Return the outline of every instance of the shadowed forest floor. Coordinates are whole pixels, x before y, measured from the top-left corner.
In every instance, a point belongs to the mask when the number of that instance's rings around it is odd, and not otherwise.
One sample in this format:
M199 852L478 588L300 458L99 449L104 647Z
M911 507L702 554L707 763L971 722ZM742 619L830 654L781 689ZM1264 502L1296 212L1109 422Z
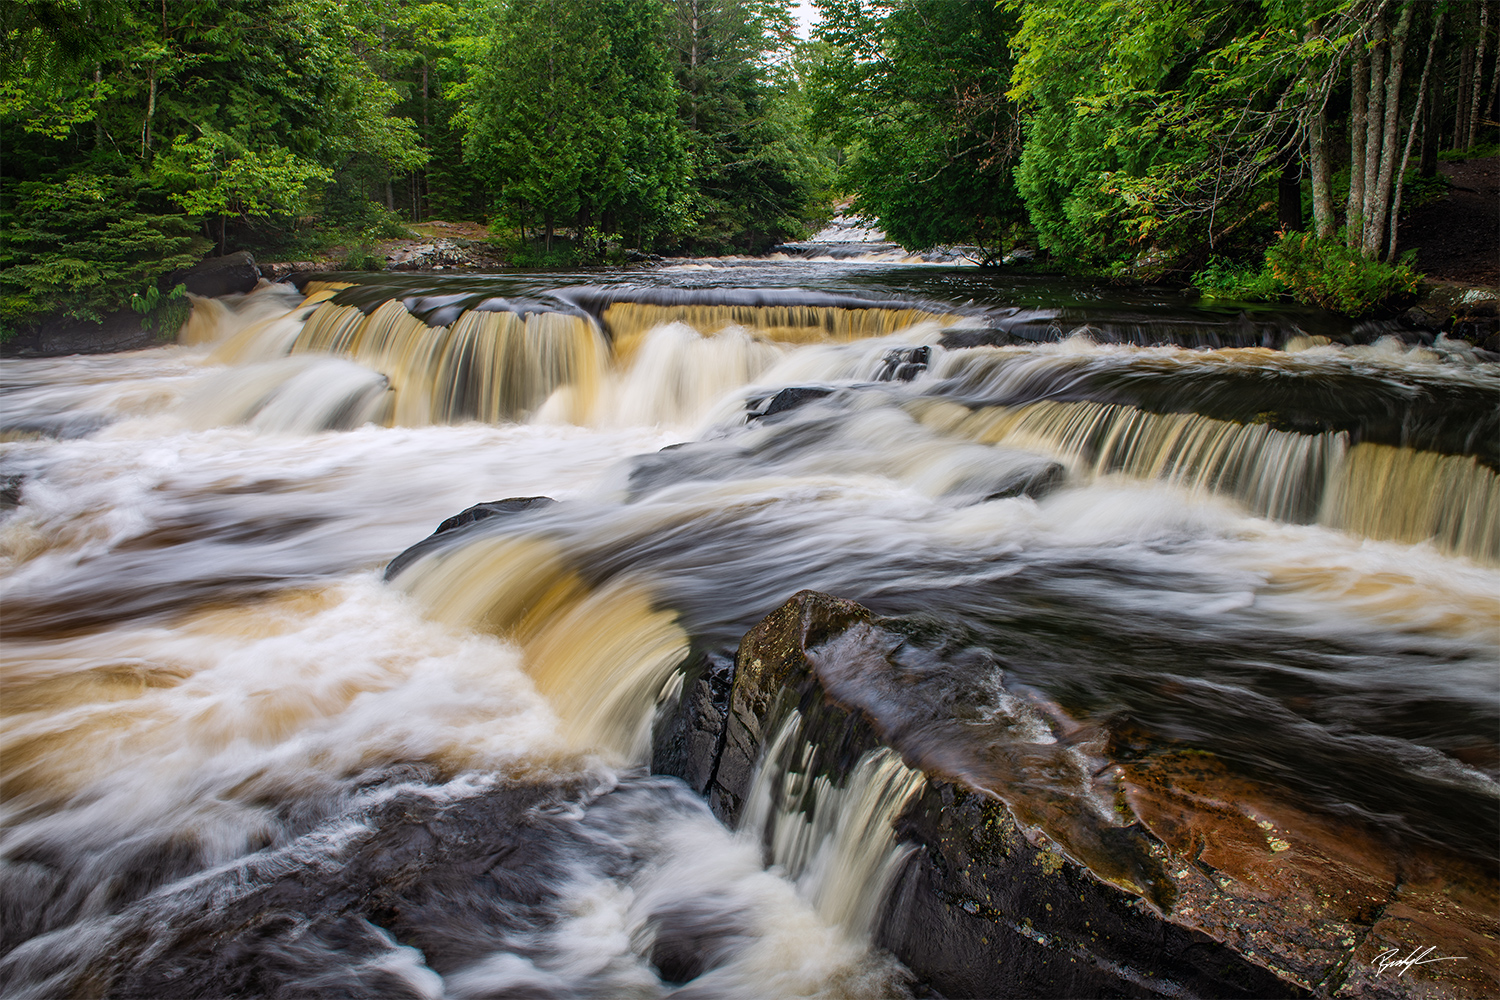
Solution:
M1441 201L1417 209L1403 220L1399 234L1399 250L1417 249L1417 269L1435 280L1500 286L1500 157L1488 157L1455 163L1440 163L1438 169L1453 183L1449 195Z

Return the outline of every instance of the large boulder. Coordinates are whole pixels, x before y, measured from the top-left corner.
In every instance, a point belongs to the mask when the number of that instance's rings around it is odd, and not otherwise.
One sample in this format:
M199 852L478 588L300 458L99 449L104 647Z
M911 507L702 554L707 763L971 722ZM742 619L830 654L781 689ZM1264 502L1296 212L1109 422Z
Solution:
M205 297L217 297L231 294L246 293L254 289L261 279L261 273L252 255L247 250L234 253L208 258L191 267L172 272L162 283L169 289L179 284L184 285L188 293Z
M1118 725L1082 724L1035 694L1006 691L1000 670L975 652L934 641L929 625L876 616L858 604L803 591L744 636L732 667L704 656L679 706L659 727L655 768L684 777L728 823L740 819L766 744L796 707L801 766L838 785L863 753L885 744L927 777L926 789L894 821L900 837L915 847L878 917L877 940L944 996L1222 996L1475 997L1500 995L1496 873L1435 848L1393 844L1357 821L1310 811L1285 791L1235 773L1214 756Z

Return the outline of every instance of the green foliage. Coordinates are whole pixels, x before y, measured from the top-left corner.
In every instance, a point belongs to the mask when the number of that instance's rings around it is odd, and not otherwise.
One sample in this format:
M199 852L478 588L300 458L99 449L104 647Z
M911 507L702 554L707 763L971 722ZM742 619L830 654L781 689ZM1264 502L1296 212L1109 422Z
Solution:
M1277 168L1278 148L1294 124L1280 100L1296 82L1306 54L1299 30L1309 11L1293 0L1246 4L1173 0L1144 5L1130 0L1030 0L1017 6L1022 23L1013 40L1018 54L1011 95L1027 107L1025 144L1016 178L1041 244L1059 258L1148 276L1203 257L1223 235L1244 227L1267 201L1266 186Z
M350 271L379 271L384 268L385 262L371 243L360 240L353 242L346 248L343 258L337 265L337 270Z
M1312 234L1286 233L1266 251L1266 260L1274 277L1283 284L1298 301L1321 306L1356 319L1393 311L1413 301L1423 277L1412 268L1415 252L1409 252L1395 265L1369 260L1340 241L1320 241Z
M1439 152L1438 159L1447 162L1463 162L1473 159L1493 157L1500 154L1500 143L1478 143L1466 149L1460 150L1447 150Z
M143 328L155 331L160 339L173 339L192 313L192 304L188 298L185 285L179 283L169 291L164 293L156 286L150 286L142 293L137 293L132 296L130 304L132 309L143 316L141 323Z
M154 285L160 275L196 262L209 245L182 216L168 213L159 192L140 186L129 179L79 171L48 182L35 181L18 184L11 202L0 209L0 327L13 329L52 311L78 319L101 320L105 314L129 305L137 292Z
M690 152L692 180L688 202L689 225L681 245L693 252L759 252L778 242L806 237L811 224L826 213L831 160L810 142L802 124L803 96L794 67L787 60L791 53L791 20L786 0L668 0L666 23L672 69L676 80L678 118Z
M170 149L156 158L155 169L174 191L171 197L189 216L230 215L265 218L275 214L295 216L309 209L311 202L310 185L332 180L333 171L278 147L262 152L246 147L228 135L206 127L195 139L179 134Z
M817 32L822 47L812 65L809 85L812 123L816 129L844 147L846 155L840 171L841 185L856 194L853 212L877 219L889 238L912 250L941 244L971 244L997 251L1007 230L1025 217L1010 170L1020 146L1019 119L1005 94L1010 82L1010 37L1018 21L1011 12L993 4L951 0L817 0L824 19Z
M1259 267L1233 262L1214 255L1202 269L1192 276L1191 284L1206 297L1242 301L1269 301L1280 297L1287 290L1265 264Z
M1448 178L1441 174L1425 177L1421 176L1418 168L1412 167L1406 171L1403 183L1403 210L1407 211L1440 201L1448 196L1452 185ZM1344 189L1347 191L1347 180Z
M517 0L499 9L469 53L470 76L464 87L462 121L466 129L465 155L475 172L487 180L503 219L512 224L542 223L550 234L559 222L573 221L579 227L598 219L605 230L633 235L642 242L685 229L689 221L686 201L689 161L675 115L675 96L664 49L660 5L653 0L600 0L585 4L561 0Z

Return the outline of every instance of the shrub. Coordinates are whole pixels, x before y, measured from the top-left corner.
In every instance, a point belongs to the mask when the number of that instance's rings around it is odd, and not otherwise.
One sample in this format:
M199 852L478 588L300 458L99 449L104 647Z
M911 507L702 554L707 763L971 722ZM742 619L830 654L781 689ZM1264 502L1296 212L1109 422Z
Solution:
M1394 310L1413 301L1423 277L1411 267L1415 253L1409 250L1396 265L1370 260L1339 242L1321 242L1312 234L1290 232L1283 234L1266 252L1266 260L1273 276L1283 284L1299 302L1318 305L1356 319Z
M130 303L132 309L142 315L141 327L155 332L159 339L169 340L175 337L192 312L192 303L187 297L185 285L179 283L168 292L164 293L156 286L149 286L144 293L133 294Z
M350 245L346 251L344 258L336 269L344 271L376 271L383 270L385 262L383 258L378 255L369 243L361 241Z
M1265 264L1258 268L1244 264L1238 264L1214 255L1208 261L1204 268L1193 275L1190 283L1206 297L1247 301L1266 301L1276 299L1285 293L1286 289Z

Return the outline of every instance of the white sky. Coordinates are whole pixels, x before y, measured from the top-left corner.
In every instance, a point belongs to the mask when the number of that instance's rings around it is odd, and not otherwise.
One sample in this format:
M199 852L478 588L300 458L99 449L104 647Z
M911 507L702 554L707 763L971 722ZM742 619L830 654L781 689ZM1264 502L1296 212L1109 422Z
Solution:
M812 0L797 0L793 7L793 15L797 21L796 33L799 38L805 40L809 38L811 30L818 20L819 14Z

